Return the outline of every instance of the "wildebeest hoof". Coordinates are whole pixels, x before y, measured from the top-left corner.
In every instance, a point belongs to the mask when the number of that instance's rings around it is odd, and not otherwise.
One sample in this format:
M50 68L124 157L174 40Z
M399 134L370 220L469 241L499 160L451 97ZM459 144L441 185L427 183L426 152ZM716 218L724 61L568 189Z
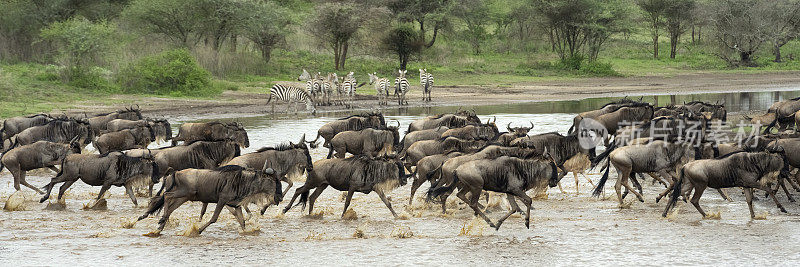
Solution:
M63 199L59 201L54 203L52 202L48 203L44 210L53 211L62 211L66 209L66 205L64 200Z
M143 235L143 236L155 238L156 237L160 237L161 235L161 231L155 231L151 232L148 233L144 234Z
M782 207L780 208L781 212L786 213L787 213L786 209Z

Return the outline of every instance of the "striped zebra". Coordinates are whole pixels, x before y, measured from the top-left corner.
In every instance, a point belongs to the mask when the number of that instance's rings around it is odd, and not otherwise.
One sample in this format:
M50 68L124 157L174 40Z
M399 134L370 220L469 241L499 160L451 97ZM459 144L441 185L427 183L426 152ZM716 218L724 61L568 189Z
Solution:
M343 95L347 96L348 100L352 102L354 98L356 91L357 85L356 81L354 77L354 72L349 72L347 76L343 79L343 81L341 85L341 91Z
M423 101L428 102L432 101L431 100L431 92L434 82L434 78L432 74L428 72L427 73L427 69L419 69L420 75L420 83L422 87L423 91Z
M395 94L398 98L398 104L401 105L407 105L407 101L405 101L405 96L409 89L410 89L410 85L408 81L405 77L407 70L399 70L399 75L395 80Z
M302 89L297 87L278 84L276 84L271 88L270 93L267 103L269 104L274 96L276 98L276 102L279 100L288 102L287 107L287 113L289 112L289 108L294 102L295 114L298 110L297 104L300 102L305 102L306 106L306 110L310 110L312 114L316 114L316 109L314 104L313 99L309 93ZM275 111L275 102L272 102L272 113L276 112Z
M331 99L335 94L340 95L338 91L339 83L338 75L335 73L329 73L326 79L322 80L322 90L326 100L326 105L331 105ZM336 102L336 100L333 101Z
M369 74L370 80L370 84L374 85L378 99L378 105L387 105L387 98L389 94L388 91L391 86L391 82L386 78L379 78L376 72Z
M321 84L322 80L319 76L319 72L312 77L307 70L303 69L303 73L298 77L297 81L306 81L306 91L311 94L314 99L321 97L322 90L321 92Z

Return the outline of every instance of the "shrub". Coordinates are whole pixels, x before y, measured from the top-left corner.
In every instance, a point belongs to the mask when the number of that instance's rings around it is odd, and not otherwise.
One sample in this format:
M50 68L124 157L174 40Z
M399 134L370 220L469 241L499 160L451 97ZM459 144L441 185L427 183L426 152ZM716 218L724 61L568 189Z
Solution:
M581 54L577 54L572 56L571 56L561 60L561 64L564 69L571 70L577 70L581 69L581 66L584 60L584 56L580 55Z
M209 96L221 93L223 87L211 86L211 76L209 72L201 68L186 49L176 49L167 51L151 56L145 57L123 69L118 76L118 82L123 88L123 93L139 93L178 96Z
M587 75L596 76L621 76L621 74L614 70L610 63L604 63L596 61L592 61L585 64L580 68L580 72Z

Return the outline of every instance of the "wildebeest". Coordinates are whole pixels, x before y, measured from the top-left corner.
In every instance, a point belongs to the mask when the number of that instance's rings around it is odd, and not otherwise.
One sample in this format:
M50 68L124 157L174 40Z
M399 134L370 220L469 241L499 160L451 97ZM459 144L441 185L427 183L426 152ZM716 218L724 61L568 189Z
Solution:
M235 141L240 147L245 148L249 147L249 139L246 131L240 123L234 122L230 122L226 123L222 122L208 122L206 123L188 123L182 124L179 128L178 133L172 140L172 145L175 146L178 141L182 141L186 144L196 141L208 141L231 140Z
M487 142L487 140L466 140L453 137L444 137L434 140L427 140L415 142L405 152L403 159L407 167L416 166L417 162L426 156L438 154L445 154L456 151L470 153L484 146Z
M399 138L398 127L391 127L381 128L369 128L358 131L346 131L338 133L331 139L330 144L332 149L330 149L327 158L334 156L340 158L344 158L345 154L349 152L354 155L359 155L366 154L374 157L380 154L387 154L399 149Z
M441 114L434 116L429 116L425 118L419 119L409 124L407 132L408 133L421 130L431 129L435 129L441 126L444 126L450 128L457 128L465 126L469 124L481 124L480 120L473 111L463 111L459 110L458 112L451 114Z
M378 127L378 128L386 126L385 120L382 113L366 113L359 115L353 115L330 122L327 123L321 127L318 131L317 137L312 141L312 148L321 136L324 140L323 147L326 147L330 149L330 142L336 134L346 131L359 131L367 128Z
M450 136L455 137L462 139L477 139L481 138L488 139L494 139L500 134L498 129L494 122L487 121L487 124L475 124L467 125L463 127L456 128L452 128L442 133L441 137L446 137Z
M0 142L10 138L26 129L31 127L43 125L54 119L54 118L47 114L37 114L33 115L16 117L5 119L0 127Z
M260 170L247 169L237 165L227 165L215 170L195 169L189 169L178 171L167 177L162 187L163 192L152 198L145 214L139 217L139 221L164 208L164 213L159 221L158 233L163 230L172 212L188 201L198 201L205 204L216 203L216 207L211 219L198 230L198 234L202 233L208 226L217 220L223 208L228 206L244 231L245 223L241 208L241 203L247 203L249 199L258 198L268 195L272 195L272 201L276 206L282 199L280 180L275 177L275 173L272 169Z
M93 131L95 136L107 130L107 126L109 122L115 119L135 120L139 120L143 119L141 112L137 104L137 107L131 107L120 110L114 112L99 114L93 117L88 118L88 122L91 127Z
M744 187L751 218L755 217L752 204L753 193L751 189L755 188L767 191L777 206L782 212L786 212L775 196L773 187L777 182L779 176L788 174L788 164L785 164L785 159L782 155L783 149L778 147L759 152L737 152L714 159L708 159L693 161L686 164L680 169L680 176L675 184L669 201L662 216L666 217L670 209L674 207L679 197L687 194L693 189L694 193L690 201L702 216L706 218L706 214L699 205L699 200L707 187L719 189L733 187Z
M64 192L75 182L80 179L85 183L92 186L101 186L96 200L100 200L111 186L124 186L127 193L135 206L139 205L133 192L133 186L139 178L149 178L153 183L157 183L160 176L158 168L152 158L146 158L130 157L120 152L113 152L111 153L102 155L94 154L73 154L66 156L62 162L60 172L43 188L47 190L45 194L40 200L40 203L46 201L49 197L54 186L59 183L64 183L59 190L58 201L62 199Z
M6 152L0 156L0 172L4 166L11 172L14 179L14 188L20 191L20 184L24 185L34 190L40 194L44 194L44 192L29 184L25 179L26 172L32 170L46 167L56 172L60 171L53 165L59 165L66 156L74 153L81 154L81 149L76 137L73 141L68 144L64 144L45 141L40 141L30 144L16 147Z
M81 119L63 118L59 118L50 121L43 125L31 127L24 130L12 138L17 146L25 145L34 143L38 141L47 141L59 143L69 143L76 137L78 137L82 147L89 144L94 138L94 132L90 128L89 124L85 120Z
M221 141L195 141L184 146L178 146L161 149L154 157L161 173L166 176L170 168L175 171L191 168L202 169L215 169L234 158L240 156L241 150L237 143L230 140L225 140Z
M507 127L508 132L501 133L493 140L496 142L501 144L505 146L510 146L512 141L516 139L526 137L532 128L533 130L534 124L530 121L531 127L511 127L511 123L508 124Z
M409 206L412 205L414 196L418 188L426 181L430 182L431 185L434 185L436 180L441 176L440 173L442 164L448 159L455 157L465 155L461 152L453 152L446 154L439 154L427 156L418 161L416 167L417 175L413 177L409 202Z
M401 151L405 151L414 143L418 141L439 139L443 133L449 129L449 128L445 126L441 126L436 128L416 131L406 133L400 143Z
M157 138L153 141L159 142L168 140L172 139L172 131L170 123L164 119L150 119L148 118L143 120L135 120L115 119L111 121L107 125L107 132L113 132L120 131L126 129L132 129L138 127L150 126L154 132L155 138Z
M154 131L150 125L145 125L129 129L126 129L114 132L109 132L102 135L94 141L94 145L100 154L105 154L112 151L119 151L137 148L143 149L145 148L156 139Z
M642 103L640 104L622 107L615 111L592 118L605 128L608 133L616 133L619 128L625 123L639 123L648 121L653 118L654 108L648 103Z
M314 169L308 146L305 141L305 136L304 134L298 143L281 144L274 147L264 147L254 152L238 156L225 163L225 165L236 165L248 168L261 169L272 168L276 173L276 177L288 184L286 189L281 193L286 194L293 184L292 180L300 176L305 172L310 172Z
M470 161L461 165L453 172L455 182L450 186L458 186L462 188L456 195L466 203L493 228L498 229L505 219L517 212L517 208L513 208L495 224L478 208L478 200L483 190L506 193L509 203L514 203L517 196L527 208L525 224L529 229L532 199L525 193L529 190L556 186L559 178L558 168L552 158L546 150L543 156L529 159L522 159L514 157L503 156L495 159L485 159ZM445 187L442 191L434 188L432 197L436 197L438 192L450 191ZM468 200L467 193L472 194Z
M766 114L775 114L773 119L767 126L764 131L765 134L770 132L771 128L777 125L779 126L779 131L787 128L793 124L795 120L794 116L800 109L800 97L791 99L774 103L768 110Z
M634 106L649 105L649 104L641 102L636 101L631 99L623 98L623 99L605 104L604 106L597 110L583 112L574 117L572 126L569 128L568 133L571 134L578 130L581 121L586 118L594 119L600 116L614 112L615 112L621 108L630 106Z
M659 140L654 140L645 145L631 145L622 147L615 150L609 154L605 172L599 181L593 193L594 196L598 196L603 192L603 188L608 178L610 170L609 164L613 164L619 175L615 188L619 201L620 205L624 204L621 189L624 186L628 191L632 191L640 201L644 202L643 196L628 184L628 180L632 173L658 173L670 182L669 188L674 180L676 167L684 160L687 160L693 150L691 148L691 144L687 142L671 142ZM659 199L669 192L665 191L656 198Z
M314 165L314 171L308 177L305 184L296 190L291 200L283 211L285 213L291 208L295 199L300 196L299 202L304 206L308 201L309 207L309 214L312 214L314 202L324 189L330 186L340 191L347 191L342 217L347 210L354 192L368 193L375 191L396 219L397 215L385 195L395 188L406 184L408 178L415 174L406 175L405 170L401 162L390 156L383 156L376 158L363 155L342 159L336 158L317 161ZM312 188L316 190L309 197L309 193Z

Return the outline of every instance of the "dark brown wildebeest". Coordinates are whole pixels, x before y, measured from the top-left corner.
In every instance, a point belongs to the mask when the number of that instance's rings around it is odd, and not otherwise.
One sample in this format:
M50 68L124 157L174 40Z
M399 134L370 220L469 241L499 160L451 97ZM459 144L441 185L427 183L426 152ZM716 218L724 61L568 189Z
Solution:
M362 155L343 159L335 158L316 161L312 174L308 176L305 184L296 190L291 200L284 209L284 213L290 209L296 198L300 196L299 202L304 206L309 202L309 214L313 213L313 206L318 196L329 186L340 191L346 191L347 195L342 215L346 213L354 193L359 192L366 194L375 191L391 212L396 219L397 216L385 194L395 188L406 184L408 178L415 174L407 175L400 161L390 156L384 156L377 158ZM316 190L309 197L309 193L312 188Z
M462 111L460 110L453 114L441 114L420 119L410 123L408 128L407 133L411 133L411 132L429 129L435 129L441 126L444 126L450 128L457 128L465 126L469 124L481 124L480 120L473 111Z
M5 119L0 127L0 142L10 138L26 129L31 127L43 125L54 119L54 118L47 114L37 114L33 115L16 117Z
M581 121L585 118L595 119L600 116L614 112L618 110L623 107L644 105L645 104L649 105L649 104L641 102L636 101L631 99L623 98L623 99L605 104L604 106L597 110L583 112L574 117L572 126L569 128L568 133L571 134L578 130Z
M416 166L418 161L427 156L438 154L446 154L452 152L460 152L471 153L484 146L487 142L487 140L465 140L454 137L445 137L434 140L430 140L418 141L411 145L402 158L406 165L406 167Z
M182 124L179 128L178 134L172 139L172 145L175 146L178 141L182 141L186 144L196 141L208 141L231 140L235 141L240 147L245 148L249 147L249 139L246 131L240 123L234 122L222 123L224 122L209 122L205 123L188 123Z
M107 130L108 123L115 119L138 120L144 119L138 106L132 107L116 111L115 112L99 114L93 117L88 118L88 122L95 136L96 136Z
M293 185L293 180L303 175L304 172L309 172L313 170L313 165L307 144L305 141L305 135L303 135L299 143L293 143L283 144L273 147L263 147L255 152L246 154L236 157L224 164L227 165L236 165L248 168L257 169L262 169L271 168L275 171L278 178L288 184L286 189L281 193L286 194Z
M714 159L708 159L693 161L686 164L680 169L680 176L675 184L669 201L662 216L666 217L670 209L674 207L679 197L687 194L693 189L694 193L690 201L702 216L706 218L706 214L699 205L699 200L707 187L719 189L723 188L738 187L744 187L751 218L755 217L752 204L753 188L764 190L769 194L777 206L782 212L786 212L775 196L773 186L778 182L779 176L788 175L788 166L781 147L776 148L768 148L768 151L754 152L737 152Z
M346 131L338 133L331 139L330 144L332 148L329 152L327 158L334 156L340 158L344 158L346 153L350 153L354 155L360 155L365 154L374 157L383 154L388 154L399 149L399 138L398 127L390 127L381 128L369 128L358 131Z
M800 168L800 139L796 138L792 138L790 139L778 139L770 142L766 147L771 148L781 147L785 151L783 155L784 155L787 160L790 169L795 169ZM778 183L783 189L787 196L790 202L795 202L792 196L786 187L783 177L777 181ZM800 181L800 170L794 175L793 179L786 177L789 182L796 190L798 189L797 182Z
M404 136L400 143L401 151L405 151L414 143L418 141L439 139L443 133L450 128L443 126L441 126L436 128L432 129L421 130L412 132L407 132Z
M456 186L460 188L457 196L468 205L493 228L499 229L504 220L519 211L514 197L519 198L527 208L525 224L529 229L532 204L532 199L525 193L531 189L540 190L548 186L555 187L559 181L558 168L546 150L543 156L527 159L504 156L493 159L484 159L470 161L461 165L453 172L454 180L450 187ZM481 210L478 206L478 200L483 190L507 194L507 199L512 205L512 209L494 224ZM439 193L451 191L453 188L438 188L432 190L432 197L436 197ZM470 194L469 200L466 194Z
M145 148L156 139L154 131L149 124L144 126L141 126L130 129L126 129L115 132L109 132L100 136L94 141L94 145L100 154L106 154L113 151L120 151L137 148L141 149Z
M578 135L574 134L565 136L555 132L527 136L514 140L511 144L512 146L531 147L535 148L536 152L539 154L543 153L546 148L555 160L557 165L562 171L559 175L561 179L566 175L568 171L578 172L582 172L583 170L568 169L563 166L567 161L581 155L585 155L590 161L595 158L595 148L584 148L579 139ZM576 191L577 193L579 182L577 174L574 175L576 183ZM559 182L559 188L563 194L565 193ZM569 167L576 167L581 165L575 165Z
M168 170L175 171L192 168L201 169L215 169L234 158L240 156L241 151L238 144L230 140L225 140L221 141L195 141L184 146L180 146L164 148L158 153L154 157L160 172L164 176L169 175Z
M675 172L682 162L687 160L692 156L692 144L685 142L671 142L659 140L655 140L643 145L630 145L618 148L609 154L605 172L599 181L593 193L594 196L598 196L603 192L604 186L609 176L610 168L609 164L613 164L619 175L615 188L620 205L624 203L621 188L624 186L628 191L632 191L641 202L644 202L643 196L629 185L628 181L632 173L658 173L669 182L668 188L671 187L676 176ZM669 193L665 191L657 197L657 201L662 197Z
M697 114L702 114L707 117L708 120L714 120L727 121L727 112L724 106L724 103L721 104L719 103L712 104L701 101L692 101L683 105L690 111Z
M198 201L206 205L210 203L217 203L211 219L198 230L198 234L202 233L208 226L217 220L223 208L228 206L244 231L245 223L240 204L250 202L250 199L271 195L273 204L277 205L282 200L281 185L273 170L268 168L266 171L249 169L234 165L227 165L215 170L197 169L189 169L178 171L167 177L158 196L152 197L145 214L139 217L138 221L142 220L164 208L164 213L159 221L158 234L164 229L171 213L187 201Z
M382 113L364 113L360 115L353 115L330 122L327 123L320 128L316 138L310 143L313 149L320 137L324 139L323 147L331 149L330 142L336 134L346 131L359 131L368 128L376 128L386 127L385 119Z
M416 192L421 185L426 181L430 182L431 185L434 185L440 176L441 168L442 164L448 159L455 157L465 155L461 152L453 152L446 154L439 154L427 156L418 161L416 167L417 175L413 179L411 189L411 193L409 201L409 206L413 205L413 199Z
M14 179L14 188L19 191L21 184L34 190L40 194L44 194L44 192L26 182L25 177L27 171L46 167L57 173L59 170L54 166L61 164L62 160L68 155L75 153L80 155L81 149L76 137L70 144L55 143L47 141L39 141L32 144L16 147L6 152L0 156L0 172L4 166L11 172Z
M442 133L441 137L446 137L450 136L455 137L462 139L477 139L482 138L491 140L496 138L500 134L498 129L494 122L487 121L487 124L473 124L458 128L452 128Z
M504 132L495 138L494 141L501 144L505 146L511 146L511 142L516 139L526 137L532 128L533 130L534 124L530 121L531 127L511 127L511 123L508 124L507 127L508 132Z
M769 133L772 127L778 126L778 130L781 131L786 129L792 125L795 121L795 115L800 109L800 97L791 99L774 103L768 110L766 114L775 114L772 119L764 130L764 134ZM767 117L762 115L760 119Z
M85 183L92 186L101 186L96 200L100 200L111 186L124 186L127 193L135 206L139 205L133 192L133 185L137 183L139 178L149 178L153 183L157 183L160 176L158 168L152 158L145 158L129 157L120 152L113 152L105 155L91 154L73 154L66 156L62 162L61 171L43 188L47 190L45 194L40 200L40 204L48 199L55 184L64 183L59 190L58 201L61 201L64 193L73 183L80 179Z
M94 138L93 131L91 131L88 123L82 119L65 118L65 119L58 118L50 121L47 124L28 128L13 137L12 138L17 146L25 145L34 143L38 141L47 141L59 143L70 143L76 137L78 137L82 147L91 143Z
M107 132L113 132L120 131L126 129L132 129L138 127L150 126L153 129L155 137L155 142L160 142L172 139L172 131L170 123L164 119L150 119L148 118L143 120L135 120L115 119L109 122L107 126Z
M628 106L620 108L616 111L601 115L593 119L605 128L607 132L612 134L617 133L617 130L625 123L640 123L649 121L653 118L654 110L652 106L648 103L644 103L636 105Z

